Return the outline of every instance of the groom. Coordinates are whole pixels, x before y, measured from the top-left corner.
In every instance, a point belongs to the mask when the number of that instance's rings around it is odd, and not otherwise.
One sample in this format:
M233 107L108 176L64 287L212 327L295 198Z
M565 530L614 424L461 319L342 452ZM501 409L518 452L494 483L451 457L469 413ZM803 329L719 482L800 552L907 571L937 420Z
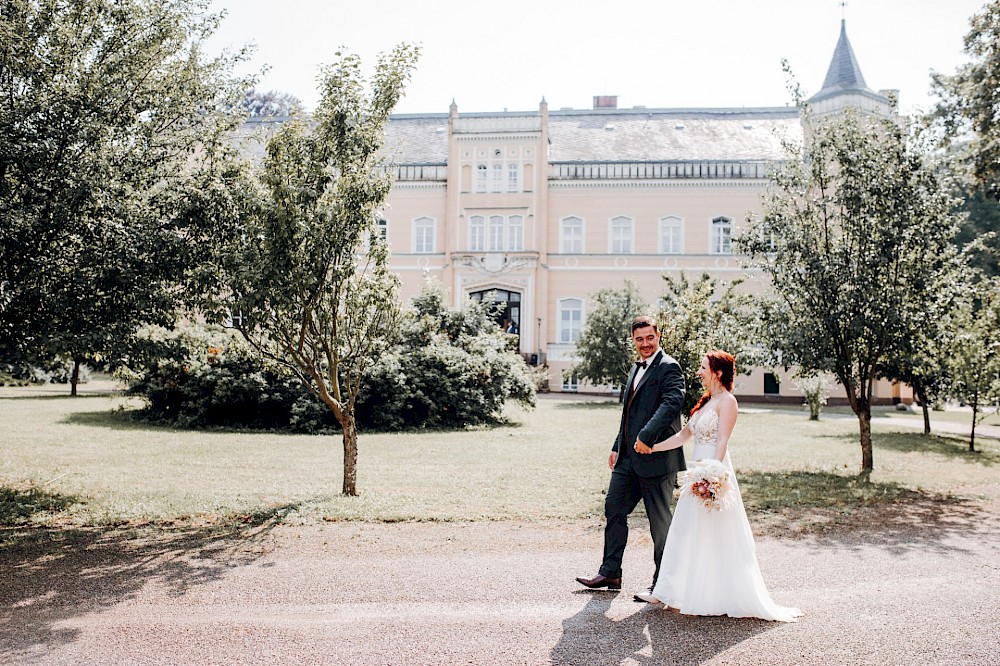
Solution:
M660 334L654 318L640 315L631 322L632 338L641 359L631 371L628 382L623 389L623 410L619 430L608 461L612 473L605 503L606 521L603 562L595 578L575 578L584 586L594 589L620 590L622 578L621 566L628 536L628 516L642 499L648 517L654 548L655 573L652 581L655 586L666 539L672 516L670 508L677 472L687 469L681 449L638 456L632 447L636 441L651 446L679 431L681 427L680 414L685 396L685 383L680 364L659 348Z

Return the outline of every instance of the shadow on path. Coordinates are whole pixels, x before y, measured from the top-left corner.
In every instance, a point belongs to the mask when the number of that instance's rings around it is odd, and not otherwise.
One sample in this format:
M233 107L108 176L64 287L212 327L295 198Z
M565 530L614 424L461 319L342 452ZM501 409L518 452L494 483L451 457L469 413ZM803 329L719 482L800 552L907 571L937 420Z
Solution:
M592 595L587 605L579 612L563 621L563 630L559 640L550 653L550 663L561 666L601 666L624 663L644 665L699 664L736 645L774 627L778 624L757 619L741 618L685 616L644 604L635 604L635 613L618 620L608 617L607 613L616 595L605 592L592 592L584 590L576 593Z
M0 663L22 663L26 657L74 641L78 631L57 626L62 622L87 614L104 611L135 597L146 585L155 584L180 597L190 588L220 579L228 570L249 565L266 552L269 533L294 506L288 505L240 517L229 525L172 529L152 528L113 529L83 528L52 529L0 527Z

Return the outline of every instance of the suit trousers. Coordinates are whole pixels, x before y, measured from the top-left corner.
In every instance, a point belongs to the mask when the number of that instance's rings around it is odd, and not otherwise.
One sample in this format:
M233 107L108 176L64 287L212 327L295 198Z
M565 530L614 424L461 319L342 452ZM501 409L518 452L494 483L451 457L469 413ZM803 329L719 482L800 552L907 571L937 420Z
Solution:
M652 477L640 477L633 472L628 460L623 460L613 470L605 503L605 513L606 523L604 545L604 558L598 574L611 578L621 578L623 557L628 538L628 517L642 499L649 521L650 531L654 546L653 554L655 566L653 581L654 586L658 576L665 543L672 517L671 506L676 474Z

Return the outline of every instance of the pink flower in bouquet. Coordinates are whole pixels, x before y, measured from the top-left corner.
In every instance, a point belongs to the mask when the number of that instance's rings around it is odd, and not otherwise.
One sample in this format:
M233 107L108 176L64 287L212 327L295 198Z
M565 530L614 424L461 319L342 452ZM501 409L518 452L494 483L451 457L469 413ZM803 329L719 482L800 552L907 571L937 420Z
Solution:
M732 488L730 472L728 468L719 461L712 459L708 460L695 461L688 470L681 489L681 495L690 495L698 498L705 507L711 510L723 510L732 504Z

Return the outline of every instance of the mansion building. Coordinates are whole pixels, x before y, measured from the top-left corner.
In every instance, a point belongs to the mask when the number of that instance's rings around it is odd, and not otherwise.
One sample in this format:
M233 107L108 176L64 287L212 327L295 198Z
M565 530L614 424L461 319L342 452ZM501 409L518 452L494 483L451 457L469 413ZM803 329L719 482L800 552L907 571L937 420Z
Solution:
M453 101L448 113L396 114L387 123L385 150L398 172L380 223L391 250L391 268L401 277L404 303L421 290L427 277L438 279L449 291L456 306L467 298L504 302L503 321L528 363L546 366L550 390L605 392L610 388L587 386L563 375L574 364L575 344L587 320L590 297L601 288L620 288L630 279L654 308L667 286L662 274L695 278L706 272L726 282L746 276L742 257L734 254L733 240L751 211L759 211L770 172L787 158L784 142L802 142L803 131L799 110L793 106L754 108L619 108L615 96L597 96L591 109L551 108L543 98L536 111L461 113ZM843 25L822 89L808 101L815 115L831 114L850 106L885 115L896 113L893 91L874 92L866 86ZM736 393L742 397L797 396L791 383L759 370L737 378ZM899 387L883 384L875 399L883 402L901 398Z

